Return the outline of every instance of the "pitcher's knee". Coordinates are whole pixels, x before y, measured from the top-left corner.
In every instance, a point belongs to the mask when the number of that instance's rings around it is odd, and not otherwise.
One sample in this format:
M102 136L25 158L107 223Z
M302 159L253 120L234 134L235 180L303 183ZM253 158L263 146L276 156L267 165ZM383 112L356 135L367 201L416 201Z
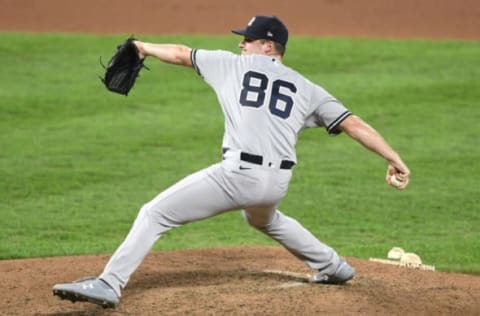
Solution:
M259 230L263 230L268 226L270 222L265 220L264 218L255 218L248 214L247 212L243 211L242 210L242 214L245 221L251 226Z
M144 217L151 217L151 213L149 203L145 203L140 209L138 213L137 218Z
M151 202L148 202L142 206L139 213L139 217L147 218L147 220L160 225L168 229L182 225L167 215L168 212L162 209L160 205L157 205Z

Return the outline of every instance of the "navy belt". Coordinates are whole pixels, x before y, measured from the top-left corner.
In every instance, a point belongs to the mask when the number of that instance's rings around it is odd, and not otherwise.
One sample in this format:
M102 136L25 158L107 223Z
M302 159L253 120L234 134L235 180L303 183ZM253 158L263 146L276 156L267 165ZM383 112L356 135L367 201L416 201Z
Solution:
M251 163L259 165L263 165L263 158L261 155L257 155L244 152L240 152L240 160ZM292 169L295 164L295 162L288 160L282 160L280 164L280 169L285 169L287 170ZM228 150L228 148L223 148L221 152L226 153Z

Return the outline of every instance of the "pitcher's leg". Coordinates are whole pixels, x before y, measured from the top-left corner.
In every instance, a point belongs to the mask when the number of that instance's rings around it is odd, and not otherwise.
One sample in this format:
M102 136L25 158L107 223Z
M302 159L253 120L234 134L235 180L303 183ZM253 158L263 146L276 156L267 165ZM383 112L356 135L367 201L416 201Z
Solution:
M233 208L231 200L211 175L216 165L187 177L160 194L142 207L127 237L110 259L100 277L113 287L116 292L120 297L121 288L125 287L132 273L136 270L155 242L162 234L172 228L177 227L186 223L210 217Z
M121 245L117 249L110 259L103 272L99 277L106 281L115 291L120 298L121 295L121 288L125 287L131 275L137 268L146 256L157 239L168 229L153 221L149 213L148 204L146 204L141 209L130 231Z
M281 244L295 256L306 263L310 267L317 270L321 270L327 273L334 273L340 261L338 254L330 247L324 244L298 222L294 219L285 215L279 211L272 207L267 207L249 208L243 211L244 216L248 223L269 236Z

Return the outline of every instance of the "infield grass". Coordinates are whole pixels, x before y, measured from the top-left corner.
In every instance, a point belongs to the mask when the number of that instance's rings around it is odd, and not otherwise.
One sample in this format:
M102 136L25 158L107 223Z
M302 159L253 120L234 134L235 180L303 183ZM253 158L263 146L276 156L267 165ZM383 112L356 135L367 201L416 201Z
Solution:
M131 95L126 97L107 92L97 77L103 73L98 61L101 54L107 63L114 49L126 36L108 36L57 34L0 33L0 193L0 259L104 253L112 253L126 235L140 207L158 193L184 176L219 161L224 120L214 93L193 70L147 60L150 71L143 71ZM480 42L373 40L295 37L291 39L284 62L329 91L383 134L413 170L411 184L405 192L398 192L384 184L385 162L345 136L330 137L321 129L308 130L301 134L297 147L299 160L287 195L279 209L295 218L342 255L360 258L384 257L391 247L398 246L421 255L424 262L443 270L480 273L479 150L480 90ZM154 250L198 248L234 245L275 245L268 238L247 226L237 211L169 231L155 246ZM236 51L238 38L233 36L144 36L144 40L158 42L179 42L195 47Z

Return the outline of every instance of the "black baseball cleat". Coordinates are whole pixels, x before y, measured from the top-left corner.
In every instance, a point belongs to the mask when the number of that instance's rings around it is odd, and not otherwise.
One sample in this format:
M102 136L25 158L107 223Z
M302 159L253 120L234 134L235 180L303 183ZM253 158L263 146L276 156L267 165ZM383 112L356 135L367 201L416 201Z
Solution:
M60 297L62 300L65 299L74 303L78 301L81 302L88 302L100 305L105 308L115 308L119 303L119 298L111 286L101 279L94 277L88 277L70 283L60 284L56 284L53 288L53 294Z
M310 282L314 283L327 284L344 284L350 280L355 276L355 271L344 259L340 259L340 262L334 274L330 275L320 272L312 276Z

